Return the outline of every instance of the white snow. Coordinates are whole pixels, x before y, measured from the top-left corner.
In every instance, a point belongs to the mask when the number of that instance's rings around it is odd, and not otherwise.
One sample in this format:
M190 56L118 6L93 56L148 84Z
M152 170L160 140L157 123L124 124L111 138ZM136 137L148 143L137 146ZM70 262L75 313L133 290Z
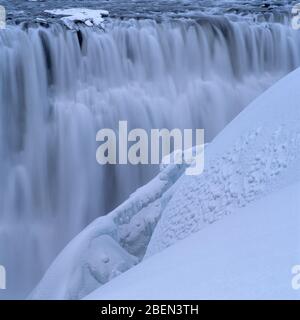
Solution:
M300 198L300 126L300 94L298 87L300 76L300 68L279 82L251 104L205 149L205 173L199 177L182 176L169 191L169 202L162 206L161 218L155 230L148 247L147 257L140 264L98 289L85 299L300 299L300 291L292 288L293 267L300 264Z
M300 201L300 184L298 183L251 204L248 208L239 210L233 215L181 241L150 258L98 289L86 298L99 300L114 299L275 299L300 299L300 290L293 289L292 284L293 276L292 271L293 265L300 265L300 217L299 213Z
M300 93L298 86L300 75L300 68L277 83L254 101L219 134L205 150L205 169L203 174L199 176L182 176L173 188L175 192L163 211L162 216L155 230L148 247L146 256L150 256L220 219L225 217L259 199L283 187L300 180L300 124Z
M162 166L162 171L158 177L132 195L126 202L110 214L98 219L77 236L63 251L54 262L33 294L31 298L81 298L96 287L103 286L88 298L102 299L117 298L198 298L299 298L299 293L291 289L291 268L300 262L300 256L298 199L300 175L300 92L298 88L300 73L298 69L273 86L252 103L215 138L205 149L205 172L199 176L184 176L185 165ZM150 242L143 262L110 282L106 283L121 272L127 270L143 258L150 236ZM112 262L108 269L105 263L106 257Z
M79 299L131 267L143 257L154 228L158 220L161 209L162 197L166 196L176 180L186 169L186 163L181 164L172 164L163 167L160 174L145 186L139 189L124 203L109 214L97 219L70 242L54 261L39 284L30 296L31 299Z
M76 23L80 22L84 23L88 26L94 26L103 27L103 23L104 21L103 17L109 16L109 12L106 10L100 10L81 8L71 8L69 9L63 9L45 10L45 14L46 13L53 15L63 16L61 19L68 28L72 29L76 29Z

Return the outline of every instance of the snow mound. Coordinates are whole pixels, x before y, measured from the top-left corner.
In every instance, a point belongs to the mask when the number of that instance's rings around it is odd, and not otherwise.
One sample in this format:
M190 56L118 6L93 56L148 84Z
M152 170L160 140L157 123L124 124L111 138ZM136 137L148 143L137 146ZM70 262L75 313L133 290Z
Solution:
M174 298L245 297L276 297L286 294L291 298L296 294L290 290L290 263L297 264L298 243L295 239L299 233L299 220L294 209L299 207L295 193L300 188L282 190L300 181L300 92L298 88L300 70L299 68L268 90L251 104L216 137L205 149L205 172L199 176L184 175L187 164L161 165L162 172L148 184L138 190L123 204L111 213L96 220L71 241L53 263L32 295L32 299L80 299L97 287L103 286L91 298L123 297L130 298ZM147 249L145 260L139 265L111 282L106 283L142 260ZM236 212L240 213L211 225L222 218ZM149 257L175 244L176 245L156 256ZM268 296L268 283L274 281ZM189 236L186 241L175 243ZM274 279L281 272L282 278ZM133 287L130 291L127 282ZM293 199L287 198L294 193Z
M184 175L179 179L174 187L175 191L169 202L165 204L161 217L149 244L146 257L150 256L181 240L218 220L231 214L240 208L248 206L252 202L264 197L271 193L300 179L300 129L299 125L300 117L300 93L298 86L300 75L300 68L292 73L269 89L252 103L220 133L206 149L205 154L205 166L203 174L198 176L188 176Z
M70 29L77 29L76 23L83 23L88 26L92 26L103 27L103 23L104 21L103 17L107 17L109 14L109 12L105 10L100 10L80 8L72 8L68 9L63 9L45 10L44 12L52 15L63 16L61 19L66 26Z
M294 275L292 273L293 266L300 264L300 217L299 213L300 201L300 184L298 183L253 203L246 208L240 210L235 214L214 224L209 228L196 233L146 260L95 291L85 299L107 300L114 299L205 299L300 299L300 290L293 289L292 283Z
M124 203L109 214L97 219L72 240L54 261L36 288L30 296L31 299L79 299L139 262L143 257L152 234L160 215L163 198L167 196L178 177L185 171L187 164L172 164L163 167L161 173L146 185L139 189Z

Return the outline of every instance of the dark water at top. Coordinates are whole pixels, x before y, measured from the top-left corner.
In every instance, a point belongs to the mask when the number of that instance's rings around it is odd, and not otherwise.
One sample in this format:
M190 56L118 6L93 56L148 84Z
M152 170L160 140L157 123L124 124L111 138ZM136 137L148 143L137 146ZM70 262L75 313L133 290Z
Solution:
M286 14L290 12L293 4L297 3L297 1L284 0L272 1L268 1L256 0L252 1L238 0L227 1L205 0L160 0L156 1L148 0L51 0L47 1L41 0L0 0L0 4L6 6L7 12L8 22L18 22L32 20L38 17L50 17L45 14L43 10L58 8L82 7L109 10L111 18L151 18L158 19L168 17L180 18L185 17L193 18L198 17L205 13L214 14L237 14L246 15L255 13L266 14L271 13Z

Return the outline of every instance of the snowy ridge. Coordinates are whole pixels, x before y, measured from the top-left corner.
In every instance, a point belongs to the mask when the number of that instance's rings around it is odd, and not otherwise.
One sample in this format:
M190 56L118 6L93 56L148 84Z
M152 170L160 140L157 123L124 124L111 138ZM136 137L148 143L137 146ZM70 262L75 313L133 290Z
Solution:
M300 68L292 73L269 89L252 103L219 134L207 148L205 156L205 169L203 175L194 177L183 176L177 183L176 192L166 207L152 237L147 250L146 256L150 256L218 220L288 184L299 181L300 177L299 163L300 135L299 123L300 119L300 111L299 106L300 94L297 87L300 79Z
M230 297L253 298L290 296L294 298L297 292L291 291L289 278L291 265L299 254L298 236L299 224L297 193L299 189L300 173L299 163L300 133L299 124L300 118L298 82L300 78L299 68L267 91L252 103L213 140L205 152L205 172L200 176L187 176L182 174L186 167L172 164L164 168L157 178L131 196L126 202L107 216L98 219L76 237L63 251L52 265L31 297L42 299L82 298L121 273L126 272L112 282L105 285L88 297L93 299L126 298L159 298L223 298ZM225 276L219 275L216 281L213 271L224 259L227 272ZM188 266L193 266L189 277L179 277L188 267L181 259L185 252ZM155 286L150 290L149 286L153 279L165 286L159 295ZM198 231L232 213L239 213L202 231ZM127 282L135 278L135 271L139 280L129 293ZM272 291L264 289L279 271L283 274L271 285ZM259 290L244 288L245 281L256 288L260 279ZM143 258L147 247L146 259L138 266L125 273ZM152 277L151 273L161 268L162 272ZM251 262L247 270L244 265L246 258ZM224 241L228 243L227 251L221 245ZM247 211L247 218L237 218ZM174 249L163 250L175 243ZM276 265L273 273L269 272L272 265ZM257 240L263 244L257 250ZM198 292L196 284L203 288ZM277 290L280 285L285 291ZM188 237L185 242L177 242ZM162 255L152 255L162 251ZM272 244L278 249L272 250ZM215 290L220 285L220 292ZM165 264L160 261L170 261Z
M161 211L160 206L165 201L159 199L168 196L167 192L186 168L186 164L172 164L162 167L161 173L146 185L138 190L124 203L109 214L96 220L71 241L55 260L37 287L31 295L30 299L80 299L116 276L138 263L143 256Z
M299 126L300 116L298 83L300 78L299 68L268 90L252 103L218 135L208 147L205 154L206 166L204 174L196 177L182 176L173 187L173 194L162 209L162 214L149 244L146 258L138 265L89 295L85 299L300 299L299 292L293 288L293 267L299 264L300 250L299 232L300 220L299 210L300 168L300 130Z
M300 236L299 232L300 220L299 210L300 202L299 194L300 190L300 184L296 183L251 204L246 208L241 209L235 214L214 224L207 228L196 233L153 256L96 290L84 299L103 300L126 299L169 299L260 299L300 299L300 290L293 289L293 280L292 267L299 264L300 250Z

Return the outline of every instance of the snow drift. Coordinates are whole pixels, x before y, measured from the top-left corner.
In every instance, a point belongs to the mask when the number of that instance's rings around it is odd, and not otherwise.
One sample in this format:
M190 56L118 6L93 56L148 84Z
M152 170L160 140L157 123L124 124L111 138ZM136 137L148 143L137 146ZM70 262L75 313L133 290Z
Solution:
M273 86L253 102L222 131L207 148L205 156L205 167L203 175L190 177L184 176L177 182L176 191L164 210L147 250L147 256L154 254L210 224L234 212L238 209L246 206L250 203L299 180L300 174L300 154L300 131L299 127L300 113L299 103L300 95L298 88L300 76L300 70L298 69L283 80Z
M159 216L159 220L147 250L147 257L159 252L229 214L237 214L203 231L159 255L147 259L138 266L102 288L89 298L135 298L137 293L144 292L139 298L216 298L295 297L296 292L291 291L288 279L292 262L296 265L299 254L299 218L297 213L298 201L296 195L300 185L283 189L300 181L299 159L300 137L299 121L300 117L298 82L300 78L299 68L271 88L252 103L217 136L205 151L205 172L200 176L182 176L183 168L171 164L145 189L140 190L115 212L97 220L74 239L55 261L33 294L31 298L60 298L81 297L95 286L95 274L102 274L103 268L102 246L106 247L106 240L98 244L97 251L92 240L107 235L119 243L115 252L121 252L118 256L126 265L120 272L129 268L137 262L130 254L134 254L141 259L146 248L147 240L132 236L135 232L129 224L134 222L136 217L144 221L155 219L146 233L144 223L137 235L147 234L148 240ZM119 239L134 239L130 244L142 244L139 248L131 251L134 246L127 246ZM94 283L88 290L82 290L88 285L85 279L87 273ZM136 283L131 292L125 284L134 279ZM93 263L88 272L84 269L91 259L102 263ZM127 224L128 227L123 238L118 231ZM149 279L138 284L141 277ZM154 289L148 291L150 282ZM163 287L161 294L156 293ZM215 272L218 265L221 270ZM114 275L115 268L110 268ZM223 274L222 263L225 269Z
M172 164L162 167L161 173L149 183L135 192L126 202L109 214L96 220L73 239L52 264L42 280L30 297L34 299L79 299L123 272L130 268L141 260L145 253L146 248L159 217L161 203L160 199L166 195L178 177L183 173L187 165L183 163L182 165Z
M233 215L177 243L173 246L144 261L140 264L97 290L85 299L105 299L201 299L300 299L300 290L293 289L292 282L293 278L292 267L300 263L300 217L299 213L300 201L299 196L300 184L297 183L272 194L238 211Z

